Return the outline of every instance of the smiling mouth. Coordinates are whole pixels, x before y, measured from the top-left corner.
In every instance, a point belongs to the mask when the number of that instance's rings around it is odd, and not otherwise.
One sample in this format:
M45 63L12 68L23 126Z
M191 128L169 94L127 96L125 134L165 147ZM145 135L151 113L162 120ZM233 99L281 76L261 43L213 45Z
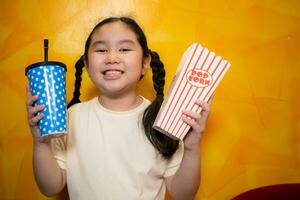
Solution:
M125 73L124 72L124 71L116 69L109 69L102 72L105 76L106 75L121 74Z
M124 72L124 71L116 69L108 69L110 70L106 70L102 72L103 74L103 78L106 80L116 80L121 78Z

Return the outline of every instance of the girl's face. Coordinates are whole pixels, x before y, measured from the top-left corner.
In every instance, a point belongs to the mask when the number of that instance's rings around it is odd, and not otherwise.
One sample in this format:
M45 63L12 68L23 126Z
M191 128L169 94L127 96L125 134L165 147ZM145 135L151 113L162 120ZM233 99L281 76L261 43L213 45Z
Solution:
M88 50L88 59L86 64L88 73L93 82L101 92L102 95L114 96L118 96L135 92L136 86L141 76L144 75L149 67L151 56L143 60L143 56L142 49L136 37L135 33L122 22L114 22L112 23L106 24L99 28L93 33L90 46Z

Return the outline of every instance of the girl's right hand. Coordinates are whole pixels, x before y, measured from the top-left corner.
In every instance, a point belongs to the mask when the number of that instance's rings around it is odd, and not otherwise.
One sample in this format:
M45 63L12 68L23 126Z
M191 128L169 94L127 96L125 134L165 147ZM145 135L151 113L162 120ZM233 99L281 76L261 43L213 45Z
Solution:
M28 84L26 90L27 95L26 100L26 106L27 110L28 122L30 129L35 143L36 142L40 143L44 143L48 142L48 139L40 136L40 132L38 124L38 121L42 119L45 116L39 112L45 108L45 106L44 105L40 105L34 106L34 102L38 99L38 95L32 96Z

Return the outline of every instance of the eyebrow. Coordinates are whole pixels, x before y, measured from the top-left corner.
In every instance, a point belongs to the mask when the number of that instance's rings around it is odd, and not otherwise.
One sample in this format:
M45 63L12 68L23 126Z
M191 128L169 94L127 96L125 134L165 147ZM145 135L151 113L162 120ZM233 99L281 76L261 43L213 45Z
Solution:
M134 41L129 39L126 39L118 41L118 45L119 44L127 43L134 44ZM93 42L92 46L94 46L98 44L107 44L107 42L103 40L98 40L94 42Z

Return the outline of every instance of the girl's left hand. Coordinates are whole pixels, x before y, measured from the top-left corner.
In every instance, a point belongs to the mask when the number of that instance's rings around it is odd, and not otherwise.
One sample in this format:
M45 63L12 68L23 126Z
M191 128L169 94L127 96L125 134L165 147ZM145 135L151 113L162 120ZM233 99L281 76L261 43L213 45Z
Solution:
M185 150L197 150L198 152L200 139L205 129L206 124L210 111L211 104L213 99L213 95L207 103L203 101L197 100L195 103L199 105L202 109L200 113L200 114L195 112L184 110L183 112L184 116L182 118L184 122L191 126L191 128L186 136L185 135L184 142L184 146Z

